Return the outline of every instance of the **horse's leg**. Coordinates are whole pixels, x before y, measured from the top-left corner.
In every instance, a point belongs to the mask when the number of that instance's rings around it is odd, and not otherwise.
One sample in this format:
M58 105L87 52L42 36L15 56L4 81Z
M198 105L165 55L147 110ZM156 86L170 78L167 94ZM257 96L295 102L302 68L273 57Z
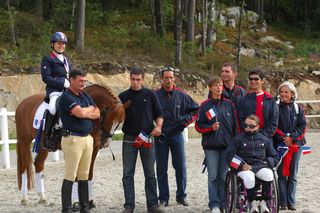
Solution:
M44 185L43 176L42 172L44 168L44 163L48 155L48 151L42 148L41 148L38 153L34 162L35 169L36 173L35 177L36 177L35 183L36 187L36 191L40 198L39 203L48 205L48 202L45 196L44 191Z
M33 186L33 177L32 162L33 162L31 153L30 146L32 139L33 138L24 137L20 135L23 133L17 132L17 143L16 147L17 157L17 171L18 187L22 194L21 204L26 206L29 202L27 196L28 190L30 190Z
M89 196L90 208L95 208L96 206L93 200L93 172L95 160L100 148L100 143L96 141L100 141L100 138L94 137L93 150L92 155L90 168L89 173L88 182L89 192Z

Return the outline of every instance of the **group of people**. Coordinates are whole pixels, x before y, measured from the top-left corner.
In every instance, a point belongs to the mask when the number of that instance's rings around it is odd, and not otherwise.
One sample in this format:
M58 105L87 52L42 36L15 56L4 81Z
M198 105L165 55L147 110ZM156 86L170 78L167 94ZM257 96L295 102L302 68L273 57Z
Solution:
M169 204L170 199L168 179L168 159L170 150L176 178L176 202L181 205L188 206L187 195L187 177L183 130L194 121L196 130L202 134L202 141L208 173L209 208L214 213L223 212L224 204L225 177L229 168L229 164L234 155L239 155L243 160L239 168L238 176L243 179L251 206L250 212L257 212L259 204L264 213L269 212L264 199L260 203L256 201L253 189L255 181L255 176L263 181L263 193L267 192L273 177L273 172L269 169L276 165L279 159L275 148L281 144L287 146L289 151L278 171L279 175L280 201L281 209L295 210L295 195L297 178L298 164L301 152L301 146L305 143L304 136L306 125L303 108L295 104L297 93L293 84L286 82L280 85L278 101L268 93L262 89L265 78L262 72L255 70L249 73L249 91L235 84L237 72L233 64L227 63L222 66L221 76L214 77L208 82L209 96L200 106L188 95L175 85L175 68L167 67L161 70L161 88L154 91L143 86L144 80L144 70L134 67L130 71L130 79L131 85L129 89L119 94L119 98L122 102L131 101L130 105L126 110L126 116L122 129L124 134L122 148L123 174L122 180L123 184L125 201L123 213L134 213L135 205L134 176L137 157L139 153L143 168L145 179L146 200L148 212L155 213L162 213ZM72 212L72 206L71 197L73 184L77 177L80 211L82 213L90 212L88 193L88 177L93 146L93 140L89 133L93 127L93 120L100 118L100 112L93 101L83 90L85 86L86 75L82 70L73 69L71 62L63 55L68 38L61 32L57 32L52 36L50 44L53 50L51 54L43 58L41 65L42 78L46 85L46 100L49 104L49 111L46 116L46 127L52 124L52 118L56 112L56 100L60 95L59 112L63 126L62 147L65 160L65 174L61 190L62 212ZM154 167L156 163L156 173Z

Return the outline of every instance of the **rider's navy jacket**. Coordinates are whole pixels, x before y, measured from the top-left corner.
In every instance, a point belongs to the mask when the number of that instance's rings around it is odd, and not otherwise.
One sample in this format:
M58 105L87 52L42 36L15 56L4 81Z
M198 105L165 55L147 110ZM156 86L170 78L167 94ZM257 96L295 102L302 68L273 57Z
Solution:
M148 135L151 133L154 127L153 121L160 117L163 117L162 110L161 106L155 92L149 89L142 87L143 88L137 91L130 88L127 90L119 94L120 100L124 103L130 100L131 102L129 106L125 110L126 115L122 130L124 134L136 137L142 131Z
M195 126L196 130L200 133L202 133L202 143L203 149L226 149L234 136L238 134L238 125L235 108L232 102L229 100L224 99L216 100L212 98L209 98L201 104L198 113L198 117ZM220 122L220 126L218 130L213 131L212 127L213 123L218 122L216 121ZM210 109L213 109L214 115L211 120L207 115Z
M236 107L238 102L241 97L246 95L247 93L247 92L243 87L236 85L234 85L233 89L230 90L230 89L224 86L223 85L222 97L223 97L232 101L232 102Z
M71 132L83 135L89 134L92 131L93 127L93 120L85 118L80 118L75 116L70 113L73 107L74 107L78 105L82 107L80 108L92 106L96 106L94 102L89 95L88 95L84 92L82 92L78 95L74 94L71 90L67 89L61 96L59 103L59 111L61 120L63 124L63 129L71 131Z
M252 133L247 132L243 132L235 137L229 145L226 154L226 158L228 165L229 165L235 155L239 156L243 160L240 165L239 169L241 170L242 164L246 163L252 167L252 172L256 172L262 168L275 167L279 161L279 158L277 153L273 146L272 142L270 139L258 132Z
M306 124L307 124L305 116L303 107L297 105L298 107L298 112L295 108L295 104L293 102L291 103L286 103L280 102L278 106L279 108L279 116L278 127L275 134L273 138L275 146L276 145L280 144L279 143L283 142L283 138L287 136L288 132L293 140L293 142L297 143L299 145L304 145L305 141L306 140L303 140L306 129Z
M187 126L191 123L196 119L196 115L199 105L188 95L186 93L175 87L174 87L172 91L167 91L162 87L156 91L157 96L162 107L164 120L162 128L162 132L166 134L172 129L178 130L174 133L178 133L184 130L182 129ZM177 128L175 127L181 123L182 128Z
M65 80L67 77L67 70L66 70L64 62L62 62L54 53L50 53L52 54L43 57L41 64L41 73L42 79L46 84L46 92L47 98L51 92L60 92L64 91L64 84ZM66 59L69 66L69 70L72 70L72 65L70 61L70 60L65 57L64 58Z
M270 138L274 135L278 124L279 110L277 105L273 97L268 93L264 91L263 109L264 123L264 127L260 131L262 134ZM240 98L238 102L237 109L238 120L239 120L241 130L243 131L244 129L244 122L246 118L250 115L255 115L256 113L256 93L248 93L248 94Z

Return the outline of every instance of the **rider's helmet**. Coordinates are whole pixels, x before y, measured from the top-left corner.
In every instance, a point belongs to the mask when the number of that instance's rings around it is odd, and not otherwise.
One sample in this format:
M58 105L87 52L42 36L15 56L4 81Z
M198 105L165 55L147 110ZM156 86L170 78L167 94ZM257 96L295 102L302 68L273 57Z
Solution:
M68 43L68 41L66 35L62 32L57 32L53 34L50 41L51 46L52 46L54 42L61 42Z

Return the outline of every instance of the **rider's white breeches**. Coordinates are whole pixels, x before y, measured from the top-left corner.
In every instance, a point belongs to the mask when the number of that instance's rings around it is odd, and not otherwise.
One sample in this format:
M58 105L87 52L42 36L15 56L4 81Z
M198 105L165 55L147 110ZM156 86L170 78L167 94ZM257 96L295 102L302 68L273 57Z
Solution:
M246 188L249 189L253 188L255 185L255 176L261 180L268 182L272 181L273 179L273 173L271 169L267 168L263 168L256 172L256 174L252 171L251 170L243 171L238 172L237 176L239 176L243 181Z
M49 100L49 105L48 109L51 114L54 115L55 115L57 110L56 107L56 101L58 97L62 95L63 92L52 92L52 94L51 92L49 96L50 102Z

